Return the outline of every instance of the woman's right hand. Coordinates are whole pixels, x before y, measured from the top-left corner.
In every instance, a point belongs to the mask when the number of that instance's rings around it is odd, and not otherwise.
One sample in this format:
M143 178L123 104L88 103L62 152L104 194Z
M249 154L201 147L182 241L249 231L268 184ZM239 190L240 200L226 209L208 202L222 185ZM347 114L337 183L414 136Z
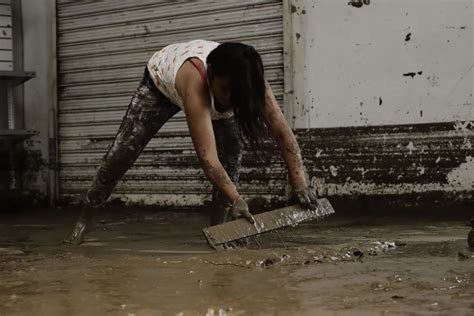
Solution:
M232 203L230 210L230 214L229 214L233 220L241 218L246 218L251 224L255 224L255 220L251 213L250 213L248 205L240 196L237 200Z
M317 202L318 197L316 192L316 188L310 187L304 187L306 188L299 189L295 189L294 192L296 198L301 206L304 208L312 210L316 210L318 205L318 200Z

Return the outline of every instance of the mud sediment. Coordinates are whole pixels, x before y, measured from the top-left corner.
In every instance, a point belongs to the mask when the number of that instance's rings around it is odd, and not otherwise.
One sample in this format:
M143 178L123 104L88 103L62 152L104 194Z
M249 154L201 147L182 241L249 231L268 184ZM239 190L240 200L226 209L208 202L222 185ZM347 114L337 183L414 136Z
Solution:
M131 213L101 214L97 231L88 235L84 244L78 247L66 246L61 243L75 218L28 216L5 218L0 223L0 311L7 315L41 314L56 315L94 315L113 314L154 315L160 312L165 315L233 315L250 314L312 315L319 313L358 314L362 315L387 313L416 314L424 313L470 315L474 307L473 298L474 252L469 251L466 238L470 229L463 221L435 220L415 221L409 218L397 219L330 218L249 239L248 249L236 249L220 252L211 251L199 229L207 225L207 217L196 213Z

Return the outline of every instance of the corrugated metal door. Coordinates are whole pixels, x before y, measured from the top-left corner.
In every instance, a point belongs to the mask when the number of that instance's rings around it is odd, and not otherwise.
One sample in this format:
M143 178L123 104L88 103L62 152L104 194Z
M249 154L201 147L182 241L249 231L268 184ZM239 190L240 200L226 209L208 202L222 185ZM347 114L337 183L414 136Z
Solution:
M283 97L283 17L281 1L236 0L230 1L184 1L134 0L80 1L58 0L59 119L60 189L63 198L71 197L75 199L87 189L95 170L113 139L133 93L137 86L147 61L154 52L169 44L198 38L219 41L239 41L255 46L262 55L266 69L266 75L280 101ZM126 202L146 204L182 205L199 205L209 192L210 185L200 167L187 132L184 116L180 113L163 127L156 137L152 140L135 164L126 174L115 190L114 196ZM279 161L274 166L270 175L270 167L254 161L252 156L247 156L243 170L241 192L245 194L260 194L270 197L281 196L284 192L285 173Z

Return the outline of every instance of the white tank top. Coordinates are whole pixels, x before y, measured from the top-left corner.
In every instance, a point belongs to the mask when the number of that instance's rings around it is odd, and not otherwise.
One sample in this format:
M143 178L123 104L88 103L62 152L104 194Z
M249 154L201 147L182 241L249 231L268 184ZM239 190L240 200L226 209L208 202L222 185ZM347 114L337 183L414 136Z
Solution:
M185 61L190 58L198 58L203 62L205 69L207 75L207 63L206 61L208 54L220 44L216 42L203 40L195 40L189 42L172 44L163 48L152 56L147 65L148 70L152 79L159 90L172 102L184 110L183 101L175 86L175 81L177 73L180 68ZM211 104L211 111L212 119L215 120L228 118L233 116L233 109L222 113L215 110L214 97L209 89ZM207 83L209 88L209 81Z

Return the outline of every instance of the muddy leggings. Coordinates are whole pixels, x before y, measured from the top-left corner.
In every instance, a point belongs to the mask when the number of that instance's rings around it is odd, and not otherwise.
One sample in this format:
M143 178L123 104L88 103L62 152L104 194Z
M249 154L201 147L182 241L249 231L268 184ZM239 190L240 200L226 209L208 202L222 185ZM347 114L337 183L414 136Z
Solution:
M84 203L95 208L105 204L118 182L139 156L147 144L165 123L181 109L167 99L155 86L146 68L143 78L133 97L113 142L108 151L103 158L101 165L97 170L90 187L85 196ZM237 185L242 154L242 144L238 135L238 130L234 118L213 121L213 125L219 159L232 181ZM218 190L214 186L212 194L213 205L224 208L228 203L227 198ZM223 219L211 219L211 223L215 221L219 222Z

